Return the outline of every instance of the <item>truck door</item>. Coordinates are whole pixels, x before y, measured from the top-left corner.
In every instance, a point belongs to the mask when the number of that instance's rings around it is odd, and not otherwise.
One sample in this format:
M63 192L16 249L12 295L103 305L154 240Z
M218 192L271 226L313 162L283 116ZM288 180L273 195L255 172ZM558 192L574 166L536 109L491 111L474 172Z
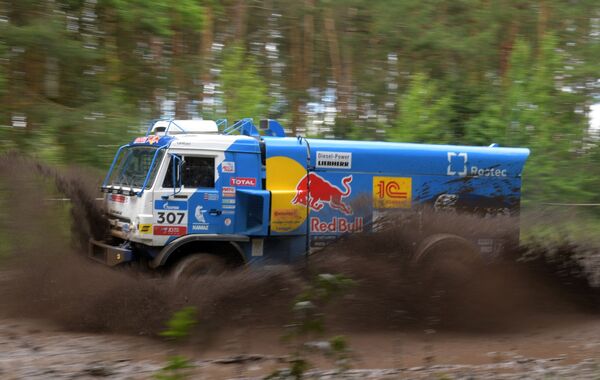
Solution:
M217 188L216 163L219 153L169 153L167 160L167 167L162 181L158 182L154 200L154 235L160 235L179 236L187 234L215 234L224 233L223 229L227 227L224 223L219 196L221 189Z

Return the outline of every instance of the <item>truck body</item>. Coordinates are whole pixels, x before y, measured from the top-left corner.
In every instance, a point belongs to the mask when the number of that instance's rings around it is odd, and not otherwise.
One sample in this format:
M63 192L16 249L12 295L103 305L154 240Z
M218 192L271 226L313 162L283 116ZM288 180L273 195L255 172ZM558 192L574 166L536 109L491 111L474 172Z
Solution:
M250 119L245 119L224 130L213 121L201 120L159 121L151 125L147 134L120 148L102 186L107 214L111 227L111 237L103 241L91 241L90 256L111 266L134 261L143 261L153 268L168 267L190 255L203 253L221 257L231 265L290 263L306 257L308 253L349 233L369 232L376 229L377 222L391 213L414 213L424 208L461 210L482 215L518 215L520 203L521 174L530 150L520 148L480 147L361 141L328 140L285 136L283 128L274 120L261 120L261 134ZM494 255L505 242L486 236L465 236L486 259ZM519 239L517 230L507 239Z

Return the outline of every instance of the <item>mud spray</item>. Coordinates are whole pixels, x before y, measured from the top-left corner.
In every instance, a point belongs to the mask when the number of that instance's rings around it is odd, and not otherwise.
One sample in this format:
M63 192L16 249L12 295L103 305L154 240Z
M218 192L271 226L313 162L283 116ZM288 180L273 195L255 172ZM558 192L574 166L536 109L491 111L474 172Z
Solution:
M377 233L344 239L315 256L308 266L261 269L243 269L217 277L207 277L184 283L174 283L168 279L129 270L108 269L87 259L83 248L90 236L100 238L106 234L108 226L100 203L94 200L98 197L98 177L78 169L58 170L16 153L0 156L0 191L2 195L1 243L11 255L0 263L0 313L6 316L49 319L67 329L152 335L161 330L174 311L190 305L196 306L200 313L199 335L238 325L280 328L290 321L293 300L317 273L343 273L357 282L349 294L333 303L326 312L328 324L340 331L423 328L424 324L430 323L431 301L420 292L418 275L407 268L402 250L407 229L386 228ZM505 262L484 268L476 280L457 297L436 310L435 320L436 328L477 330L520 329L550 315L596 312L598 292L589 282L590 270L584 269L578 256L580 248L569 244L553 248L551 253L543 247L516 247L511 257L527 257L527 260ZM464 229L471 225L481 225L481 220L443 220ZM44 201L61 195L72 200L66 205ZM70 218L71 228L64 229Z

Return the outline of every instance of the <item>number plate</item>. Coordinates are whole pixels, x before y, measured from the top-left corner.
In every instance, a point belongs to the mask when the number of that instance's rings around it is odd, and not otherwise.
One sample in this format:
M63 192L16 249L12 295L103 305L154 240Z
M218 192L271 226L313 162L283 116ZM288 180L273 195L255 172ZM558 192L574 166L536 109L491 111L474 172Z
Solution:
M188 214L187 208L188 206L186 201L171 201L157 200L155 201L154 220L154 226L153 231L155 235L172 235L177 236L186 234L187 230Z

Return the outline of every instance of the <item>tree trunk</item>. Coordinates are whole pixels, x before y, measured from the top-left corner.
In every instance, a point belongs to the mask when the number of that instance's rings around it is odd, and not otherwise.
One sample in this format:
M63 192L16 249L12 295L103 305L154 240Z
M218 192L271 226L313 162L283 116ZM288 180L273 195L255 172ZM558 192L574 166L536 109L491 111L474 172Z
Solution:
M291 26L290 37L290 64L292 65L291 82L289 87L292 91L291 95L292 99L291 104L292 120L291 124L292 134L296 135L299 129L303 129L301 125L302 120L302 116L300 112L300 96L303 86L303 68L302 45L299 25Z
M240 41L244 39L246 32L246 27L247 5L247 0L238 0L235 6L234 17L234 37L235 41Z
M214 20L213 9L206 5L204 16L204 23L202 35L201 58L202 64L202 73L201 78L202 88L201 90L200 99L204 100L207 94L205 88L211 80L210 68L212 56L212 47L214 39ZM204 106L204 102L202 102L201 114L203 117L205 113Z
M315 0L305 0L304 30L304 39L303 70L304 88L308 88L312 86L312 78L313 54L314 32L314 13Z
M510 68L510 59L519 27L516 21L512 21L509 31L504 41L501 46L500 59L500 77L504 80L506 75Z

